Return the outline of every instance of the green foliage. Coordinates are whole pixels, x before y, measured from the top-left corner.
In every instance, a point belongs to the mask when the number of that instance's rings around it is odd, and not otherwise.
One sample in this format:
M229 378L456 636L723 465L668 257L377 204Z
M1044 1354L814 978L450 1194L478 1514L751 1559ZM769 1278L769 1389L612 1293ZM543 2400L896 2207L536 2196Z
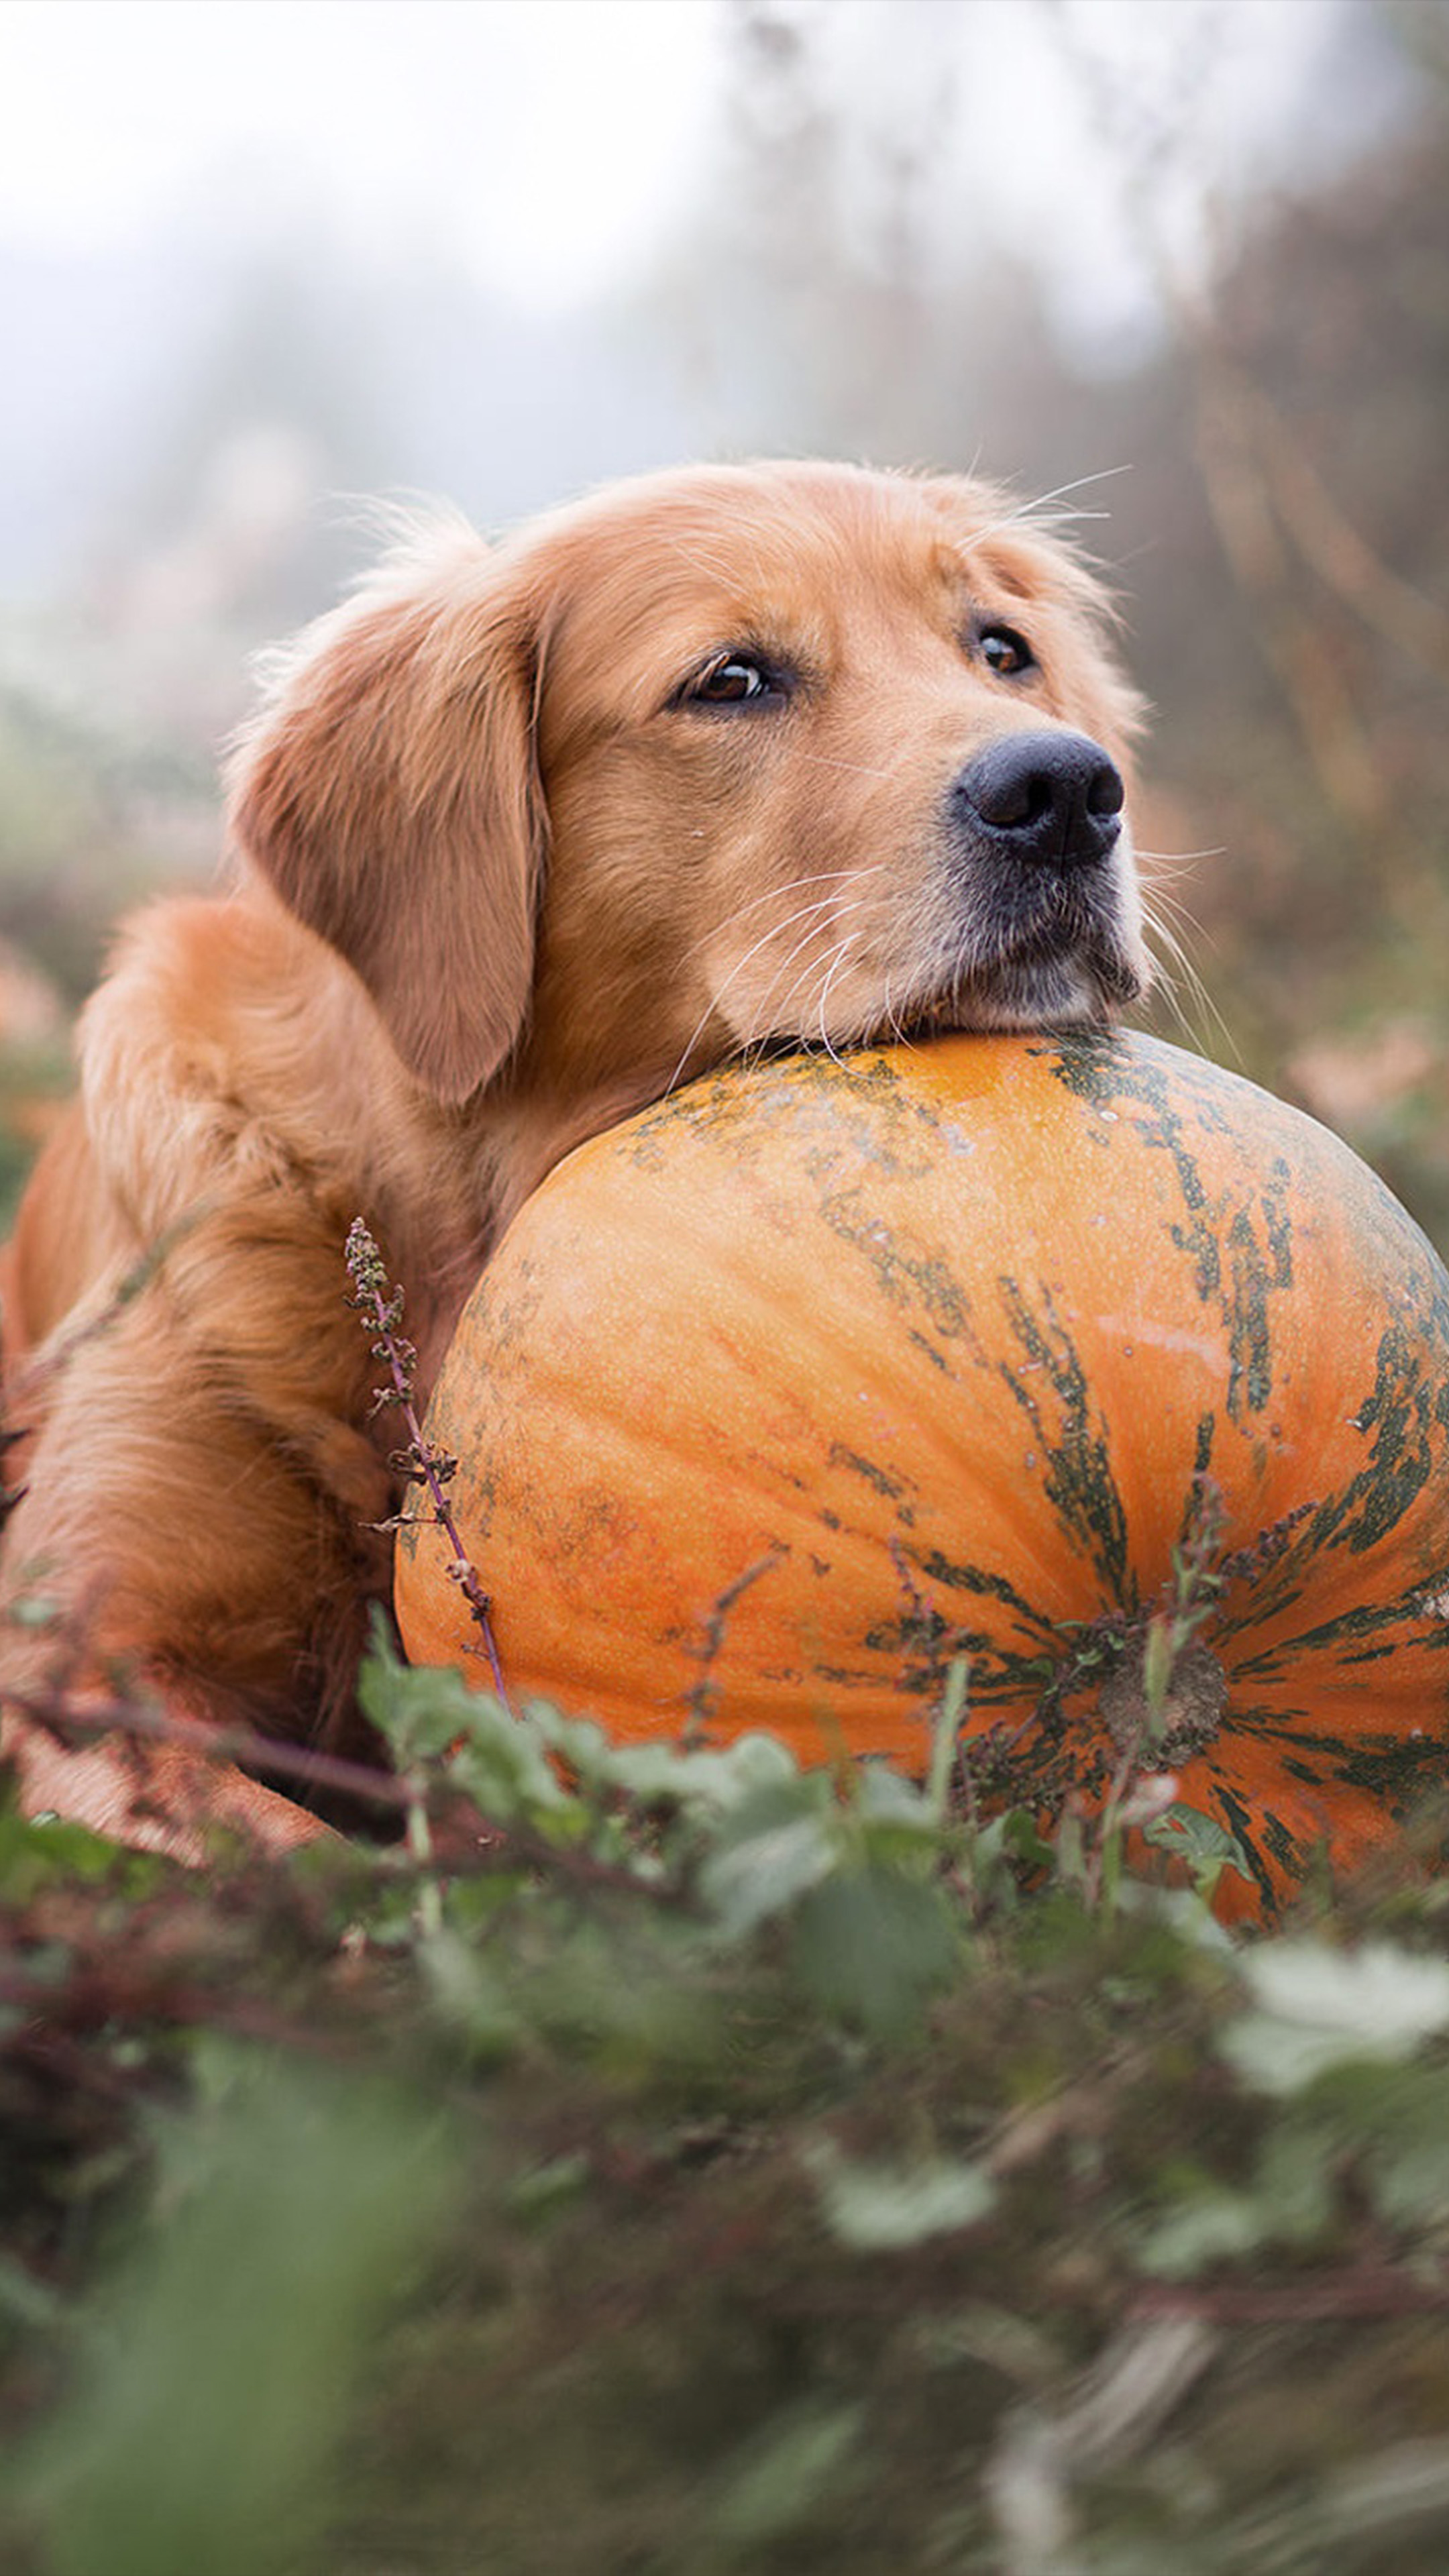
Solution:
M437 2244L457 2161L441 2121L424 2100L279 2055L198 2047L194 2108L160 2129L152 2197L123 2269L86 2317L72 2400L37 2449L28 2478L55 2576L191 2576L258 2576L304 2563L330 2504L326 2473L377 2315L394 2302L417 2252Z
M1047 1835L1023 1813L975 1827L951 1807L965 1676L953 1674L925 1787L872 1763L807 1774L770 1738L714 1749L624 1746L543 1706L514 1715L452 1674L408 1671L378 1648L366 1692L406 1788L405 1831L381 1849L312 1849L281 1870L222 1856L205 1882L67 1830L0 1819L0 1892L12 1933L0 2003L0 2399L10 2464L0 2479L0 2554L26 2576L163 2576L193 2569L340 2576L507 2566L512 2576L942 2569L1430 2570L1449 2542L1449 1952L1437 1884L1399 1875L1323 1897L1280 1937L1230 1940L1191 1885L1155 1882L1127 1857L1136 1781L1113 1814ZM1169 1805L1149 1819L1182 1881L1224 1863L1202 1820Z

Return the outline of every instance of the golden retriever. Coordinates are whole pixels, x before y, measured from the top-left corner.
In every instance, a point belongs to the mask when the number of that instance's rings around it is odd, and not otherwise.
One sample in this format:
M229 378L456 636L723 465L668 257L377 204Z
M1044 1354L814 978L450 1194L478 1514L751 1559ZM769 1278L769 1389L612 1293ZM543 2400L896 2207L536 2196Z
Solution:
M172 1713L316 1743L345 1742L369 1604L388 1592L389 1418L370 1420L377 1361L346 1297L343 1239L363 1214L404 1290L424 1388L475 1275L518 1204L569 1148L709 1066L778 1043L837 1049L889 1033L1098 1023L1135 997L1147 975L1122 786L1137 704L1110 655L1102 589L1067 546L981 482L790 462L681 470L608 488L491 546L459 523L435 525L282 655L230 768L230 889L158 902L129 924L81 1026L81 1097L36 1166L6 1260L5 1331L13 1416L33 1434L5 1544L0 1684L24 1802L185 1851L212 1814L285 1844L310 1829L298 1808L175 1741L135 1759L112 1739L69 1746L44 1723L45 1674L63 1647L73 1705L104 1699L118 1668L136 1669ZM12 1615L38 1585L60 1617L49 1631Z

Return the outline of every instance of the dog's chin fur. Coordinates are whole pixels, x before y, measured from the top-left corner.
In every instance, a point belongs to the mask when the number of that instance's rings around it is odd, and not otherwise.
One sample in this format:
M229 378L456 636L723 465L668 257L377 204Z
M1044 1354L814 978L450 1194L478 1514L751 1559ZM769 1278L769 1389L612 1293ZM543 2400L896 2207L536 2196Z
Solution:
M1111 1026L1150 989L1150 971L1139 943L1121 938L1110 915L1095 924L1089 936L1056 944L1042 938L1019 951L1007 950L983 964L968 950L943 973L937 986L919 999L907 997L885 1025L920 1037L947 1032L1017 1034L1043 1029L1063 1031Z
M768 1043L849 1044L851 1032L1097 1026L1137 994L1147 972L1127 843L1073 884L989 858L962 833L960 783L1014 734L1076 738L1127 774L1138 704L1112 659L1109 603L1084 563L989 485L791 462L685 470L613 487L490 546L455 522L416 541L273 664L269 688L230 765L231 891L160 904L130 926L82 1028L82 1096L37 1166L5 1264L11 1413L30 1433L24 1495L5 1536L3 1587L12 1604L44 1559L78 1676L129 1656L192 1718L241 1716L279 1734L345 1736L368 1601L388 1591L389 1432L370 1423L376 1362L344 1299L343 1238L359 1214L379 1237L422 1350L419 1393L501 1224L567 1149L709 1065ZM51 1649L14 1623L0 1635L0 1682L32 1687ZM50 1805L66 1803L22 1725L5 1738ZM1005 672L981 639L1001 628L1030 649Z
M1005 960L988 975L964 979L951 996L950 1005L958 1027L1017 1032L1045 1025L1057 1029L1100 1026L1112 1022L1145 994L1147 979L1131 956L1123 950L1097 945L1090 952Z
M1024 1034L1036 1031L1064 1032L1105 1028L1117 1021L1122 1004L1104 988L1101 980L1072 959L1052 963L1003 967L990 977L961 983L908 1023L911 1033L923 1037L951 1032L966 1034Z

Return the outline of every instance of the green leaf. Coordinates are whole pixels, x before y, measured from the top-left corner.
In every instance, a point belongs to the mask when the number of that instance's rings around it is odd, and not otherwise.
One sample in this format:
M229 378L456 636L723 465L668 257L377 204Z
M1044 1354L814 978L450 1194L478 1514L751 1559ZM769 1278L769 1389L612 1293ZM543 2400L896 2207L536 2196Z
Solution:
M798 1767L779 1739L760 1733L748 1733L723 1749L690 1749L663 1742L615 1743L593 1722L567 1718L546 1702L529 1702L524 1714L548 1746L593 1788L622 1793L650 1807L672 1803L687 1808L725 1812L758 1793L784 1784L796 1776Z
M832 2015L879 2036L903 2035L916 2027L924 2002L949 1981L960 1955L956 1921L939 1884L869 1865L822 1879L801 1901L792 1924L792 1967L809 1994Z
M1268 2129L1249 2183L1237 2190L1212 2182L1185 2198L1149 2231L1136 2252L1145 2269L1160 2276L1184 2278L1223 2262L1241 2260L1270 2244L1314 2245L1330 2227L1335 2215L1335 2183L1345 2144L1341 2130L1334 2121Z
M1449 2029L1449 1963L1376 1942L1348 1952L1318 1942L1278 1940L1242 1954L1241 1973L1260 2008L1229 2025L1218 2040L1221 2052L1244 2080L1271 2095L1286 2096L1302 2089L1330 2069L1359 2060L1395 2061L1411 2056L1424 2039Z
M1382 2220L1395 2229L1425 2226L1441 2232L1449 2204L1449 2066L1420 2058L1395 2069L1359 2066L1326 2079L1320 2094L1325 2116L1332 2115L1341 2141L1353 2141L1374 2206Z
M981 1830L976 1839L977 1852L982 1862L988 1862L1001 1853L1030 1870L1049 1869L1055 1862L1054 1846L1043 1837L1031 1812L1024 1808L1014 1808L995 1819Z
M455 1744L448 1760L449 1777L468 1795L484 1817L505 1824L516 1821L547 1829L571 1821L577 1831L584 1824L576 1794L559 1775L535 1731L525 1721L513 1718L497 1702L479 1701L465 1736Z
M74 1881L98 1883L112 1878L138 1896L146 1885L160 1883L166 1865L149 1856L132 1855L107 1837L53 1816L23 1818L11 1799L0 1800L0 1895L8 1906L26 1904L43 1885Z
M827 2494L835 2494L850 2475L864 2419L863 2407L850 2405L806 2406L773 2423L765 2435L748 2444L721 2477L708 2519L712 2540L726 2549L730 2558L747 2552L749 2564L757 2563L758 2552L797 2527Z
M1241 2260L1257 2251L1272 2234L1268 2213L1247 2194L1221 2188L1203 2192L1150 2227L1134 2250L1139 2264L1151 2276L1184 2280L1223 2263Z
M23 2488L53 2576L282 2576L308 2562L328 2501L325 2476L356 2380L388 2308L451 2212L458 2166L437 2113L372 2082L335 2079L276 2060L229 2055L231 2079L205 2113L170 2131L170 2181L161 2216L114 2288L91 2370L24 2468Z
M847 2158L828 2140L806 2149L806 2161L815 2181L826 2222L839 2241L856 2252L899 2251L937 2234L959 2231L979 2223L996 2206L996 2186L985 2168L971 2161L929 2158L914 2162L858 2161Z
M734 1818L732 1834L709 1854L700 1872L700 1893L725 1935L736 1940L769 1918L787 1910L836 1866L840 1828L829 1804L814 1793L810 1775L802 1775L788 1792L772 1791L752 1801Z
M1231 1867L1245 1879L1252 1880L1251 1867L1239 1839L1214 1818L1182 1802L1175 1801L1142 1828L1142 1839L1149 1845L1180 1856L1188 1866L1195 1888L1210 1896L1224 1867Z
M531 2225L542 2225L561 2211L577 2204L591 2177L592 2167L589 2155L580 2149L557 2155L529 2169L509 2186L505 2199L510 2210Z
M358 1697L364 1713L386 1741L399 1768L443 1755L457 1736L472 1724L477 1708L498 1704L482 1701L463 1675L450 1667L411 1667L401 1662L389 1649L374 1645L359 1672Z
M444 2022L463 2038L475 2063L505 2057L522 2037L525 2026L517 1999L509 1989L501 1962L459 1937L454 1930L446 1928L435 1933L419 1947L419 1966Z
M921 1786L882 1760L868 1759L859 1763L855 1775L854 1812L865 1821L903 1827L908 1835L934 1842L939 1839L940 1825L938 1814Z

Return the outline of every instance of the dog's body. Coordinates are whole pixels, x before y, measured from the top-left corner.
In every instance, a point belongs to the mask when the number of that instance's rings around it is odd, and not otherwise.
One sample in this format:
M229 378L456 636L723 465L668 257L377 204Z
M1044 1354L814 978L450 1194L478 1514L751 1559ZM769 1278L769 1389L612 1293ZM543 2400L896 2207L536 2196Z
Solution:
M563 1152L706 1066L772 1041L838 1047L887 1032L1091 1023L1111 1016L1147 977L1120 783L1136 709L1105 648L1103 598L1071 554L978 484L794 464L684 471L616 487L491 548L456 526L411 549L283 660L232 771L233 892L161 903L134 921L82 1025L82 1097L36 1168L9 1253L5 1332L14 1413L35 1430L4 1552L9 1599L35 1579L87 1639L82 1676L99 1689L110 1657L131 1658L182 1713L334 1742L345 1727L368 1602L387 1590L388 1430L369 1423L377 1363L344 1294L343 1239L363 1214L404 1290L424 1385L500 1227ZM135 1787L112 1747L66 1752L20 1708L6 1726L27 1801L117 1827ZM187 1845L177 1815L200 1775L175 1746L153 1757L143 1792L168 1813L134 1836ZM293 1809L236 1775L220 1800L211 1774L203 1806L288 1840ZM12 1625L0 1648L0 1684L33 1697L57 1637Z

